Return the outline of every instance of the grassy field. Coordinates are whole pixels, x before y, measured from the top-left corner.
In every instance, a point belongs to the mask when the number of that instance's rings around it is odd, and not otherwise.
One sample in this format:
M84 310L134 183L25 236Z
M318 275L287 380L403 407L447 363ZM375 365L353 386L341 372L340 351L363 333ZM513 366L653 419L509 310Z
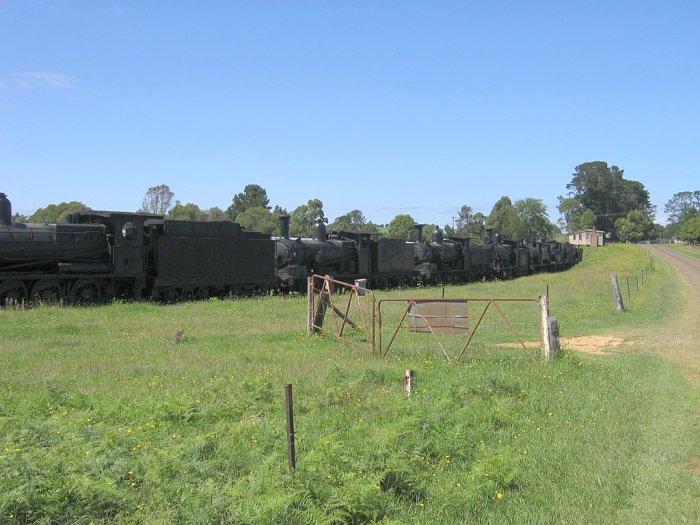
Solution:
M689 245L675 244L670 244L669 246L677 251L696 258L700 258L700 247L696 246Z
M521 349L498 315L488 314L460 364L449 365L429 335L401 332L385 359L327 337L306 335L306 298L278 297L235 301L213 301L167 306L138 303L89 308L44 307L0 312L0 523L300 523L336 524L385 523L700 523L700 489L689 462L700 454L697 432L699 392L684 370L660 357L653 344L641 342L599 356L565 351L556 360L541 362L537 348ZM549 288L552 315L558 318L562 337L634 334L641 326L672 330L672 311L658 306L680 292L672 270L636 246L611 246L587 251L581 264L568 272L465 286L377 293L379 297L537 297ZM288 471L283 386L294 383L298 469ZM520 336L527 340L537 340L537 308L503 306ZM626 312L616 313L610 277L616 271L623 286ZM409 398L402 391L404 370L414 369L417 387ZM462 345L445 337L445 346L453 356ZM179 345L172 340L178 330L185 330Z

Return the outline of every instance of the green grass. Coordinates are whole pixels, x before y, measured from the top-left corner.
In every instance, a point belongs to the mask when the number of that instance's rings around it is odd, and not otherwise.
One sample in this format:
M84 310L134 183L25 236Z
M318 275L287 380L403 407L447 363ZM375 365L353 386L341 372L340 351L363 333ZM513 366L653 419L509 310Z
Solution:
M668 246L677 251L693 257L700 259L700 247L696 246L689 245L673 244L669 244Z
M549 363L540 362L537 349L512 348L513 336L490 311L460 365L448 365L429 336L403 332L385 359L328 338L305 335L305 298L267 298L258 300L212 301L178 305L118 304L97 308L44 308L0 311L0 473L0 523L645 523L700 522L698 479L688 470L689 458L700 455L697 436L697 388L680 369L653 354L653 347L598 357L567 352ZM673 313L657 306L678 291L673 272L632 245L586 250L583 263L568 272L506 281L445 288L446 297L537 297L549 286L552 314L558 318L563 336L632 332L638 327L666 323ZM298 469L290 474L287 466L283 386L294 384ZM609 273L638 277L645 269L644 286L632 288L625 313L616 313ZM537 338L537 311L508 305L503 308L526 339ZM381 297L441 296L440 288L377 293ZM417 386L411 398L403 395L401 379L408 368L415 370ZM458 342L444 338L450 350L459 349ZM172 339L181 328L185 333L178 345Z

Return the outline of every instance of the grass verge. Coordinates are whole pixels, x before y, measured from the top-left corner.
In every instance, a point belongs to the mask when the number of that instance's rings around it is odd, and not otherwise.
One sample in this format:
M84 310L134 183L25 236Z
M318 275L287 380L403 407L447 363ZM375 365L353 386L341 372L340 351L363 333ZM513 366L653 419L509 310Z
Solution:
M429 338L406 333L383 360L328 338L304 334L306 300L302 298L269 298L257 300L194 303L178 305L116 304L99 308L8 310L2 312L0 399L0 523L633 523L700 521L698 478L687 469L689 458L697 455L697 389L679 369L641 346L623 354L592 356L568 352L546 364L535 353L501 344L513 338L495 316L459 365L449 366ZM583 263L569 272L444 289L446 296L536 297L549 287L552 307L565 335L628 332L653 323L664 327L672 313L656 306L677 286L666 266L633 247L613 246L586 252ZM291 474L287 468L283 384L294 383L298 468ZM631 289L625 313L616 314L609 272L627 277L646 273L640 290ZM408 367L416 372L416 390L410 398L402 393L401 378ZM508 312L523 334L532 329L530 315ZM441 289L396 291L382 296L435 296ZM179 345L172 340L178 329L185 331Z

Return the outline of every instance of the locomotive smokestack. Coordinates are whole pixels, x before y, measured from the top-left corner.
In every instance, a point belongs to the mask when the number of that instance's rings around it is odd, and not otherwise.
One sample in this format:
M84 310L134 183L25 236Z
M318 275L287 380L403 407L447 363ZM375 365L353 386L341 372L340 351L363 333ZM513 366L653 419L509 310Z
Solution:
M422 224L415 224L414 227L414 234L413 238L414 242L421 242L422 238L422 229L424 225Z
M11 226L12 224L12 213L11 202L7 198L5 193L0 193L0 224Z
M318 241L325 242L327 239L326 229L325 225L320 218L314 223L312 230L312 239Z
M289 235L290 217L289 215L280 215L279 218L280 231L280 235L282 238L289 239Z

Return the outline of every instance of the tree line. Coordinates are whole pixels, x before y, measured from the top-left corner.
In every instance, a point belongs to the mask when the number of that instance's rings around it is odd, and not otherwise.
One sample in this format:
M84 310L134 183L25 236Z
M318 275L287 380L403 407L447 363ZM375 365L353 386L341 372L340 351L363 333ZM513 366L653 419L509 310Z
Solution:
M666 229L669 237L696 244L700 243L700 190L693 191L684 191L676 193L665 205L665 211L668 216L669 223Z
M542 199L526 198L513 201L507 196L502 196L493 206L489 215L475 211L468 205L463 205L456 213L452 223L441 227L449 235L482 239L489 229L501 232L504 237L514 239L549 239L563 231L574 232L594 227L607 233L609 238L624 241L637 241L674 234L683 239L697 237L697 218L700 208L700 192L679 192L666 205L670 223L668 228L653 223L655 208L651 204L649 194L641 182L624 179L624 170L601 161L593 161L576 166L570 182L565 186L569 191L566 196L560 196L557 208L562 216L556 225L550 219ZM224 210L217 207L202 209L196 203L174 201L174 194L166 183L148 188L137 211L162 215L173 220L203 221L212 220L235 220L245 228L275 235L279 234L279 215L290 215L290 235L294 237L310 236L314 221L321 219L331 230L351 230L382 234L408 240L412 239L415 221L409 214L399 214L386 225L376 224L366 218L361 210L353 209L329 222L324 212L322 200L313 198L290 212L279 205L272 207L266 190L258 184L247 184L240 193L233 196L230 205ZM62 222L70 212L89 209L84 203L75 202L54 204L38 210L29 217L14 217L32 222ZM423 228L424 238L428 238L437 225L431 224Z

